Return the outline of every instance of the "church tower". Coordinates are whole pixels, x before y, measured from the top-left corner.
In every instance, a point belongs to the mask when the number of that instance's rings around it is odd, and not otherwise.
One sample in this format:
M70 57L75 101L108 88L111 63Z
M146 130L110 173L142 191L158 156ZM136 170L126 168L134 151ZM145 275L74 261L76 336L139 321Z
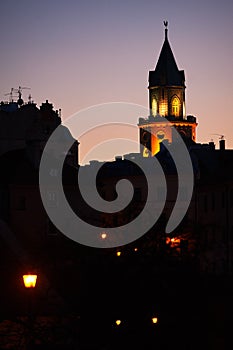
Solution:
M165 38L155 70L149 72L149 100L150 114L148 118L139 118L139 122L141 153L146 157L150 155L154 155L159 151L160 147L159 143L165 140L170 143L175 142L175 134L172 129L175 128L186 142L195 142L196 138L196 118L192 116L186 116L185 105L185 78L184 71L178 69L175 59L168 40L168 30L167 28L168 22L164 22L165 28Z

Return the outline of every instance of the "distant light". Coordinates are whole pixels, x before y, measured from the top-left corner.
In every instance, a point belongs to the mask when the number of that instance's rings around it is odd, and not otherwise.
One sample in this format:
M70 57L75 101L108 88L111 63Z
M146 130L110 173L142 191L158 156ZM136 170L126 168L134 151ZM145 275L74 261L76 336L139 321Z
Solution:
M121 323L121 320L116 320L116 322L115 322L118 327Z
M137 252L138 250L138 248L134 248L134 251Z
M107 237L107 235L104 231L102 234L101 232L101 237L102 239L106 239Z
M27 288L35 288L37 279L37 275L33 275L27 274L29 275L23 275L24 286Z
M158 322L158 318L157 317L153 317L152 319L152 323L155 324L159 323Z
M171 238L171 242L173 247L180 244L180 238L176 237L172 237L174 238Z
M116 254L118 257L121 256L121 251L118 251Z

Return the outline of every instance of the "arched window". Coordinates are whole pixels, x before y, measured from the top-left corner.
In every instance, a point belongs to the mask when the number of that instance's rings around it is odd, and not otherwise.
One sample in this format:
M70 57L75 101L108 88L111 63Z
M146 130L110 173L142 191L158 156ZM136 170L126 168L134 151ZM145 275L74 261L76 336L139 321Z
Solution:
M155 116L157 115L157 107L158 109L157 105L157 101L155 97L153 97L152 100L152 107L151 105L152 109L152 115Z
M174 96L172 100L172 115L176 116L177 118L180 114L180 101L178 97L176 96Z

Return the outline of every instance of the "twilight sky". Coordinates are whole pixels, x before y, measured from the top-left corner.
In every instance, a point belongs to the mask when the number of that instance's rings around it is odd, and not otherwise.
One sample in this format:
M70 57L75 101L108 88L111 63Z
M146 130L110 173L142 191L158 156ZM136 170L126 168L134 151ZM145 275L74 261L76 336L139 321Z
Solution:
M24 86L32 88L23 92L24 100L31 93L34 101L39 105L47 99L54 104L55 109L62 108L62 118L65 119L80 110L100 103L124 101L148 107L148 71L154 69L164 40L163 20L169 20L168 37L179 68L185 70L186 80L186 112L198 118L197 138L198 142L209 142L212 138L218 146L219 136L210 134L220 134L225 136L227 148L233 148L232 98L233 84L233 0L178 0L174 1L138 0L88 0L84 1L72 0L20 0L1 2L0 21L1 49L0 54L0 100L8 100L6 95L12 87Z

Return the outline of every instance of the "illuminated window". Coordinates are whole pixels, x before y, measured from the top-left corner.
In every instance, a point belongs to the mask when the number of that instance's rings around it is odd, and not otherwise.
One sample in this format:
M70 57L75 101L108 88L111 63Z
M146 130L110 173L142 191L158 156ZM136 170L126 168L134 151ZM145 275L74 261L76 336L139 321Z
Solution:
M157 115L157 102L156 98L153 97L152 102L152 115L155 116Z
M172 115L173 115L177 117L179 116L180 112L180 102L178 98L178 97L175 96L172 100Z
M166 116L167 114L167 103L165 102L161 102L159 106L159 114L162 116Z

